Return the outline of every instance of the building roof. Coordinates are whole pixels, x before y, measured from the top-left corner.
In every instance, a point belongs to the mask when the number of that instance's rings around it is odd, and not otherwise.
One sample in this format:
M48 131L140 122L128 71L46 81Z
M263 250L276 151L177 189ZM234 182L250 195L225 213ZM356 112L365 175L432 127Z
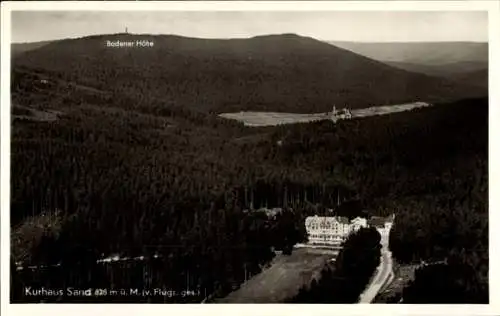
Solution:
M393 220L393 215L389 215L391 216L383 217L373 216L367 220L368 225L378 227L382 227L388 222L392 222Z
M367 222L368 225L370 226L379 227L383 227L385 223L386 222L384 217L380 217L374 216L370 218L369 218Z
M349 224L350 222L348 218L346 217L338 217L340 216L332 217L325 217L313 216L309 216L311 217L307 217L305 221L306 225L308 225L311 223L316 222L314 223L329 222L337 222L343 224Z
M368 221L364 218L358 216L358 217L355 218L351 220L351 223L358 222L358 223L361 222L366 222Z

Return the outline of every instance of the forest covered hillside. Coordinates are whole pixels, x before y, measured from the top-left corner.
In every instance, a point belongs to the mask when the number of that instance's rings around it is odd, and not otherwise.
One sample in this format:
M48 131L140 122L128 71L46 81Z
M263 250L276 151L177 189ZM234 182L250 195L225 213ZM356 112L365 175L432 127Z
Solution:
M481 70L477 70L463 73L456 75L453 79L461 82L465 82L476 85L477 86L488 87L489 78L488 77L489 74L487 69L479 69Z
M479 97L487 94L484 88L398 69L338 47L307 37L290 34L260 36L244 39L229 39L225 40L189 38L170 35L147 35L113 34L55 41L19 55L13 61L13 66L39 70L51 73L61 79L139 99L143 104L145 98L156 98L160 102L205 112L230 112L244 110L255 110L304 113L323 112L330 110L333 104L344 104L351 108L357 108L417 101L438 102L457 100L466 97ZM139 47L115 48L106 46L107 41L124 41L146 40L155 43L152 47Z

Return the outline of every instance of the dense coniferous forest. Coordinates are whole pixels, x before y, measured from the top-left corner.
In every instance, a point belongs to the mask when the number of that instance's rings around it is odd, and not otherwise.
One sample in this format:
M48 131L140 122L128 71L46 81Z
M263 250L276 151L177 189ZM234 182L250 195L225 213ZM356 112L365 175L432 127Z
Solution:
M416 304L422 303L431 304L479 304L487 304L488 300L486 294L488 290L484 283L479 280L473 266L452 259L451 262L430 265L419 268L416 272L415 278L403 292L403 303Z
M488 106L486 97L438 104L433 107L391 115L341 121L335 124L329 121L272 127L248 128L239 123L221 118L205 108L197 108L150 93L152 81L142 80L135 86L132 78L110 87L102 86L101 69L83 68L89 74L70 78L56 68L27 65L37 59L34 49L25 61L13 64L12 97L13 114L11 154L11 181L12 261L22 263L26 268L17 272L12 266L13 300L18 301L41 299L23 296L23 286L34 285L55 288L161 288L176 291L177 295L116 297L113 301L148 302L198 302L211 294L222 296L240 285L247 276L258 273L274 256L274 250L290 250L294 243L305 241L304 218L311 214L367 215L397 214L389 244L395 258L403 262L449 259L473 273L464 274L465 292L473 290L478 301L487 298L488 270L488 150ZM142 262L96 264L96 260L115 254L124 257L145 256ZM57 120L29 120L29 113L57 110ZM78 298L57 295L46 301L110 301L108 297ZM418 278L427 278L424 273L419 275L409 293L425 291ZM283 208L272 216L260 208ZM29 265L57 266L30 270ZM194 292L190 296L179 294L188 289Z

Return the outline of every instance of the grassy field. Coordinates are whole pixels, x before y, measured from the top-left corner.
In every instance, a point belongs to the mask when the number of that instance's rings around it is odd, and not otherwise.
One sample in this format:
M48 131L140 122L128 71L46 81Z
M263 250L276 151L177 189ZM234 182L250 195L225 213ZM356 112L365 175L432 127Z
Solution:
M253 126L257 127L262 126L271 126L283 124L288 124L309 122L327 119L328 117L326 113L306 114L290 113L268 112L259 112L247 111L249 112L227 113L220 114L220 116L228 119L232 119L236 120L241 121L247 126Z
M309 122L328 119L329 117L328 113L320 113L306 114L290 113L268 112L260 112L246 111L248 112L226 113L219 114L224 118L237 120L242 122L247 126L252 126L256 127L263 126L271 126L285 124L289 124ZM419 102L418 102L404 104L372 107L352 110L352 115L354 118L388 114L412 110L412 109L429 106L429 103Z
M319 251L316 249L300 248L293 251L291 255L279 255L273 261L271 266L244 283L241 287L224 298L214 301L217 303L278 303L296 295L301 287L306 284L308 285L314 279L318 279L322 268L327 264L330 259L335 258L334 254L323 251Z

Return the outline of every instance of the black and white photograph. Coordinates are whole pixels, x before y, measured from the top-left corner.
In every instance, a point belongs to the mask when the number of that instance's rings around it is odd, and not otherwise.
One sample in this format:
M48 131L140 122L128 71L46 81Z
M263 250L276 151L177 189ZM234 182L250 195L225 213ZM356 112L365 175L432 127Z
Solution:
M2 208L2 231L9 241L9 258L2 258L9 271L7 300L11 303L92 303L221 304L244 303L321 304L487 304L491 303L489 251L489 18L486 10L370 10L230 10L11 10L10 15L10 68L9 113L10 143L9 210Z

